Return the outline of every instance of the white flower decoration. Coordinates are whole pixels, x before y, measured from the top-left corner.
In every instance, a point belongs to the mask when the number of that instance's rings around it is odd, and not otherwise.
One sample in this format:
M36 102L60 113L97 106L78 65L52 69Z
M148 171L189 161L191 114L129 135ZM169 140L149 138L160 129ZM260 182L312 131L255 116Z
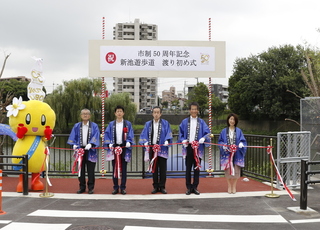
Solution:
M7 106L6 109L8 110L7 115L7 117L10 117L12 114L15 118L18 114L19 110L23 110L26 106L25 104L22 104L22 97L20 96L18 100L15 96L13 99L13 101L12 105Z

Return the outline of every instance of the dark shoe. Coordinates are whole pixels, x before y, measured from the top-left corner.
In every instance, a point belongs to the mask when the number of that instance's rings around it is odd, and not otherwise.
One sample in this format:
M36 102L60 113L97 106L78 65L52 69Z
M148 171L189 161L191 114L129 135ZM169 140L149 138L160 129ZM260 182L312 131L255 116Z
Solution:
M81 189L77 191L77 194L81 194L85 192L85 189Z
M113 190L112 193L114 195L119 193L119 190L117 189L115 190Z
M191 190L189 188L186 192L186 195L190 195L191 194Z
M121 194L124 195L127 193L126 190L121 190Z
M195 195L200 195L200 192L196 189L194 187L193 192Z
M88 191L88 194L93 194L94 192L94 190L92 189Z
M151 193L154 194L158 192L158 189L156 188L154 188Z
M160 192L163 194L167 194L167 192L165 188L160 188Z

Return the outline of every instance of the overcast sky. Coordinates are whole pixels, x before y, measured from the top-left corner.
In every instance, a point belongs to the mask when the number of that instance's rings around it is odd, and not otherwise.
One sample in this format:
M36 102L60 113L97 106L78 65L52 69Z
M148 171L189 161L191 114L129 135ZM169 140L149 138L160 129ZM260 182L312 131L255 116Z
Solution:
M278 47L287 44L295 45L307 43L318 47L320 33L316 31L320 26L320 0L314 0L160 0L56 0L52 1L42 0L0 0L0 62L2 67L5 54L11 54L6 66L3 77L25 76L30 78L30 72L34 65L33 55L43 59L43 76L46 81L45 86L49 92L53 89L53 85L61 84L63 80L67 80L88 77L88 41L102 39L102 17L105 17L105 39L112 40L113 27L119 22L133 22L137 17L141 22L158 25L158 40L209 41L208 21L211 17L211 41L226 41L226 79L212 79L212 83L228 84L228 77L232 74L235 58L243 58L260 53L274 46ZM185 79L159 79L159 93L173 85L179 90L183 89ZM186 79L186 84L196 84L196 79ZM107 88L112 89L111 80L107 79ZM206 83L208 79L197 79Z

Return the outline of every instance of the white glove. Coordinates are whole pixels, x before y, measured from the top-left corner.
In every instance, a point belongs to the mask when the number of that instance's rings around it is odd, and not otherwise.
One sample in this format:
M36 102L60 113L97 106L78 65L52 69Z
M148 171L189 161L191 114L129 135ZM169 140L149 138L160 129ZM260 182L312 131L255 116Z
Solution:
M130 142L126 142L126 148L130 148L131 145Z
M146 142L144 143L145 147L148 147L148 142Z
M110 149L113 148L113 144L109 144L109 147Z
M239 148L243 148L244 146L244 145L241 141L239 144Z
M203 138L200 138L199 143L202 144L203 144L205 140L204 136Z
M223 146L223 150L226 151L228 150L228 147L226 146L224 146L228 144L226 144Z
M185 148L187 148L188 144L188 141L187 140L183 140L182 143Z
M168 146L169 144L170 143L166 140L164 143L164 146Z
M92 145L90 143L85 146L85 150L87 150L91 149Z
M75 150L79 147L77 145L73 145L73 150Z

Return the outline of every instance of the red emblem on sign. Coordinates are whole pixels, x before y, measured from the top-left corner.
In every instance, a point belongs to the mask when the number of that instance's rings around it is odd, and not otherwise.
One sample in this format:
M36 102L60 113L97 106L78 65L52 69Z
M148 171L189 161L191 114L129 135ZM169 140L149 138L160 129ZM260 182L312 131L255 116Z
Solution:
M110 53L107 53L105 58L107 63L112 64L116 61L116 55L112 52L108 52Z

